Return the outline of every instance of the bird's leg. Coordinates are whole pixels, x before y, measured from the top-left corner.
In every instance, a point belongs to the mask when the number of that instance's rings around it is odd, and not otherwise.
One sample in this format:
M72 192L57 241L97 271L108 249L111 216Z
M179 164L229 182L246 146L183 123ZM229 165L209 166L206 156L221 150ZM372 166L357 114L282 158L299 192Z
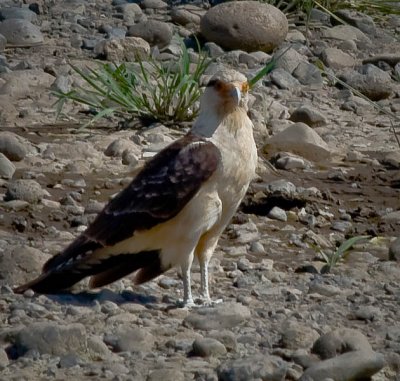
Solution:
M210 306L221 303L222 299L213 300L210 298L209 291L208 267L208 266L210 258L208 257L207 256L205 260L200 260L201 282L200 296L199 300L201 304L206 306Z
M208 276L208 265L209 261L208 259L204 261L200 261L201 281L200 297L203 302L207 303L211 302L210 295L209 296Z
M183 301L179 303L180 306L185 307L191 307L195 306L192 295L191 290L191 267L193 260L193 251L188 258L186 262L181 265L182 274L183 282L184 295L183 296Z

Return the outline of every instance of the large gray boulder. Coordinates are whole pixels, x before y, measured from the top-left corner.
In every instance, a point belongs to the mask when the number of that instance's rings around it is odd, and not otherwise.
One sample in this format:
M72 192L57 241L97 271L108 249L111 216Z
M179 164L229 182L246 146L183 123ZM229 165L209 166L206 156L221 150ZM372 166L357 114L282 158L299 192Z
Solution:
M0 32L7 40L7 46L20 47L28 47L42 44L44 42L44 38L39 28L31 23L30 21L23 19L7 19L0 23Z
M288 32L288 22L285 15L278 9L272 5L261 3L257 1L242 1L238 2L230 2L220 4L212 8L202 17L200 26L201 32L207 40L215 43L228 50L240 49L248 52L259 51L270 52L283 42Z

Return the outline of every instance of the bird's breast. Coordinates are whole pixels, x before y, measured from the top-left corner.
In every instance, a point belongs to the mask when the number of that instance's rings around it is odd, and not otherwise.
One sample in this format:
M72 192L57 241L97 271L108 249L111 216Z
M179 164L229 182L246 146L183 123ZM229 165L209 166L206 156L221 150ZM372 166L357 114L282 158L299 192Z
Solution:
M219 180L219 195L224 204L239 204L244 196L251 181L254 177L257 163L257 148L253 136L252 123L245 113L239 124L237 120L232 123L224 126L220 126L212 141L219 149L221 153L221 164L218 170Z

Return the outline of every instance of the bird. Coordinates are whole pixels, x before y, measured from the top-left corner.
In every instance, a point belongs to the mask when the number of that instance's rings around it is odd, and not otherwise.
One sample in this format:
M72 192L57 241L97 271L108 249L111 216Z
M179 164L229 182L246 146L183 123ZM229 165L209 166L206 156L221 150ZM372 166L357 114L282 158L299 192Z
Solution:
M68 291L74 284L89 276L89 288L100 288L131 274L133 284L138 285L153 279L174 267L181 267L183 284L183 299L180 306L191 307L196 305L191 292L191 269L194 258L198 259L200 267L200 294L197 303L209 305L214 302L210 299L208 265L221 235L238 208L255 174L257 163L257 150L253 135L253 125L247 114L248 92L249 88L246 76L229 68L212 76L201 95L199 114L188 133L162 150L146 163L129 185L108 202L92 223L68 246L45 263L39 276L35 279L14 289L14 293L23 293L29 289L41 294L53 294Z

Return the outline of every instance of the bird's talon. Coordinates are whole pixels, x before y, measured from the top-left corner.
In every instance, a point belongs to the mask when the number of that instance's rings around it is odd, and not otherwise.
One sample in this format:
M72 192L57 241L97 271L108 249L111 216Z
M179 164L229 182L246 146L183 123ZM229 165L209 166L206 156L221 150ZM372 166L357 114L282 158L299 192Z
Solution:
M190 299L186 301L184 300L179 300L177 303L177 307L180 308L184 308L189 309L197 306L193 300L194 299Z
M205 306L210 307L214 306L223 302L223 300L221 299L212 300L212 299L208 297L202 297L197 299L196 300L196 304L199 306Z

